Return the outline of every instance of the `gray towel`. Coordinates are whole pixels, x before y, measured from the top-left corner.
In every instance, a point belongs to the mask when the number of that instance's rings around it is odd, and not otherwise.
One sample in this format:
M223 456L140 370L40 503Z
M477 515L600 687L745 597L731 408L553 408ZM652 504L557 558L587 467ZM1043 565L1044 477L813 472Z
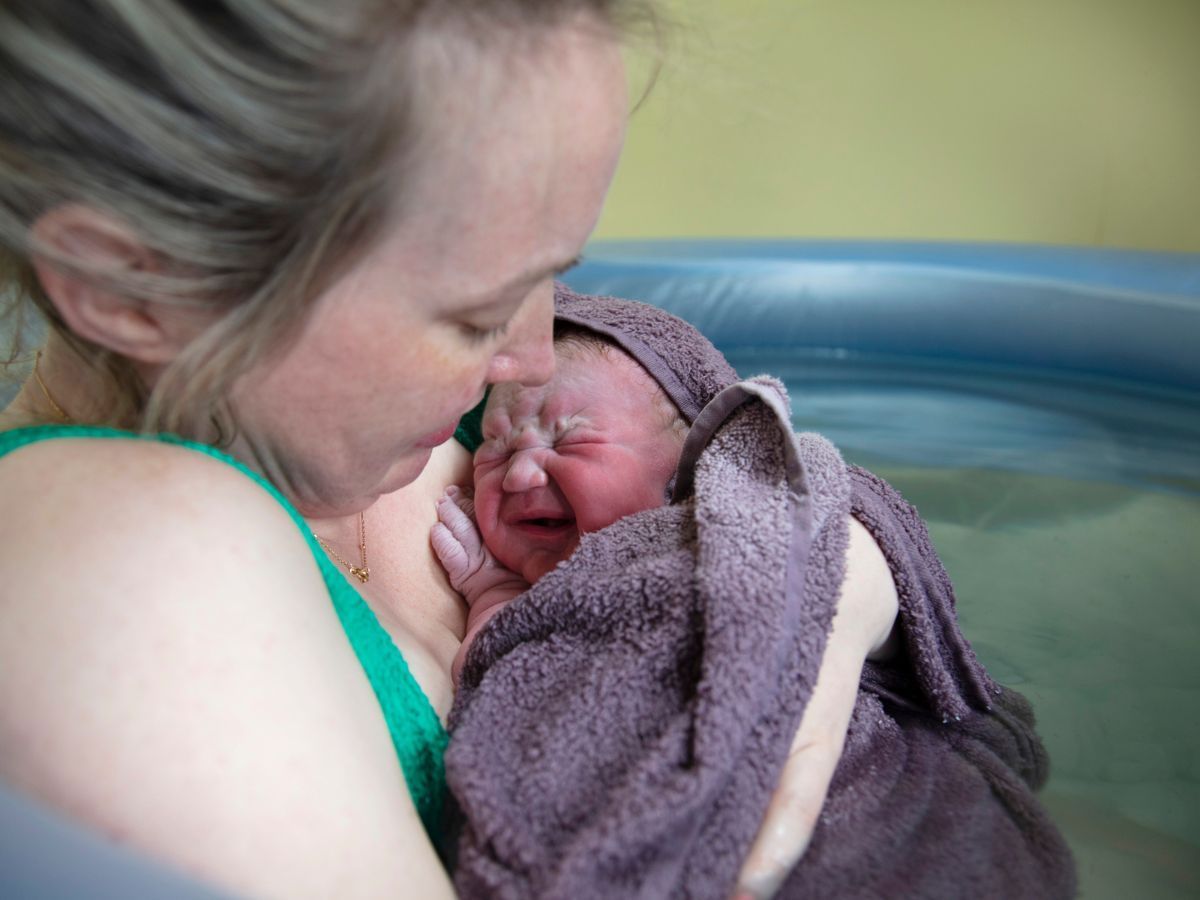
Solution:
M651 306L559 292L558 315L606 334L639 359L692 421L670 506L637 514L584 538L576 553L497 616L472 645L452 714L446 774L464 817L454 881L463 897L729 897L815 682L844 571L847 511L855 515L879 542L898 586L905 651L890 665L867 665L843 754L811 846L781 891L784 897L1071 897L1075 874L1064 842L1031 793L1046 777L1046 760L1024 699L992 683L956 626L953 592L918 515L884 482L843 462L831 444L816 435L792 435L783 387L769 378L740 381L718 352L689 326Z

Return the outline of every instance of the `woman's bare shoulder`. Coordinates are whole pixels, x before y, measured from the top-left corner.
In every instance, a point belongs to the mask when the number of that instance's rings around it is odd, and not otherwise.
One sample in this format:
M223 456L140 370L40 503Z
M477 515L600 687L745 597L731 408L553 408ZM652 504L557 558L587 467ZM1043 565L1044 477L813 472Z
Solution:
M270 546L273 556L291 545L293 550L304 545L285 510L244 473L205 454L183 447L141 440L65 438L24 446L0 459L0 560L4 607L18 601L28 591L59 593L77 590L91 595L122 591L152 604L163 586L185 579L188 584L221 577L236 556L261 556Z
M259 494L267 501L270 496L247 475L227 463L194 448L158 441L129 438L102 438L80 437L40 441L18 448L0 459L0 489L15 502L20 502L24 493L43 502L53 502L60 495L69 494L76 498L104 500L126 508L158 503L159 494L200 491L195 501L202 506L208 491L220 492L211 500L227 499L230 491L248 497Z
M147 442L61 440L21 449L0 460L0 702L0 777L133 846L241 893L297 896L394 894L407 878L403 864L430 877L434 894L445 885L403 781L377 702L342 632L307 544L285 509L243 473L193 450Z
M158 442L127 439L62 439L22 447L0 459L0 558L6 604L20 596L19 585L57 593L74 589L96 595L115 585L151 604L167 584L177 590L230 576L238 562L255 558L259 567L284 566L307 553L305 541L286 510L265 489L240 470L195 449Z

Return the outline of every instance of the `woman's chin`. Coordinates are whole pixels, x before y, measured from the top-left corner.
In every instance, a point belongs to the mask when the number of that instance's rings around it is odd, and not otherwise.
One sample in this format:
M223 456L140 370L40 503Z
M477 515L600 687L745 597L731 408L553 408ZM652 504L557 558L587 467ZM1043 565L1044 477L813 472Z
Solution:
M432 448L426 448L414 447L395 460L389 468L380 483L377 491L379 495L389 494L410 485L419 478L429 461L433 452Z
M418 479L428 463L432 451L425 449L414 449L393 460L389 466L369 480L355 480L353 484L345 483L336 497L332 496L325 498L327 502L309 505L319 506L325 516L336 515L347 515L368 509L381 497L403 489Z

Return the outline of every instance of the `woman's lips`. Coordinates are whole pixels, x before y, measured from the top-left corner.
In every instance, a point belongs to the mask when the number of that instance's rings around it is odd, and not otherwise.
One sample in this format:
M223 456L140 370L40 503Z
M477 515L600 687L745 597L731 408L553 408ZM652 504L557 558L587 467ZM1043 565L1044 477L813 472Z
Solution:
M457 423L453 423L434 433L421 438L413 445L419 448L430 449L439 446L449 440L454 434L457 428Z

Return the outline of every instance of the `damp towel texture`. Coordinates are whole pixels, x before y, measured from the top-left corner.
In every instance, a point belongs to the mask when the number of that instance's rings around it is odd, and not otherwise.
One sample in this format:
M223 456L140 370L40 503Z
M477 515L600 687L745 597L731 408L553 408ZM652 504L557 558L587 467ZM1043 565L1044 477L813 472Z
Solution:
M843 753L811 845L781 890L784 897L1066 898L1074 895L1074 870L1065 843L1032 794L1047 776L1047 761L1025 700L991 681L957 627L951 586L918 515L887 483L843 462L834 447L817 435L793 435L782 386L766 377L741 382L719 353L690 326L652 307L608 298L584 298L559 289L557 315L607 334L643 363L692 422L670 506L633 515L584 538L575 554L496 616L471 647L450 721L452 737L446 759L447 778L464 816L454 881L461 897L729 898L818 673L844 570L848 511L868 528L885 554L898 589L904 651L887 665L867 664Z

